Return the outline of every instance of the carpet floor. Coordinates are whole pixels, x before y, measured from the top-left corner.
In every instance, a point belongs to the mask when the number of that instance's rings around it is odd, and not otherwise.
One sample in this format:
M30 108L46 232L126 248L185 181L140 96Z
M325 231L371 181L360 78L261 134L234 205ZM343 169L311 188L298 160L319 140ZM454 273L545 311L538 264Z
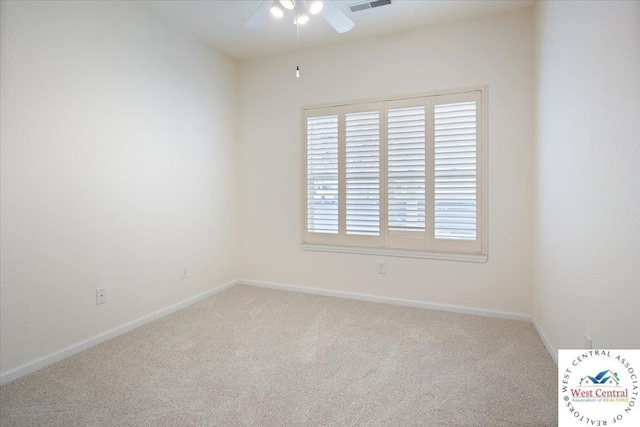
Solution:
M173 426L246 425L287 426L310 425L337 426L546 426L557 425L557 368L531 324L520 322L237 285L193 305L0 387L0 425L5 426Z

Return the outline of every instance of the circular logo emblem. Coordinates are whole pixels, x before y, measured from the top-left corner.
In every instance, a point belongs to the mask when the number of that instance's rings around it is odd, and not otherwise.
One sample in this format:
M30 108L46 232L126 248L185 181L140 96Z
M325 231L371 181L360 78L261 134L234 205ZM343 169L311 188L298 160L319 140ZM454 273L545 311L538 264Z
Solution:
M640 351L636 350L559 350L559 422L563 425L589 425L598 426L621 425L638 425L637 408L640 387L636 362L640 356Z

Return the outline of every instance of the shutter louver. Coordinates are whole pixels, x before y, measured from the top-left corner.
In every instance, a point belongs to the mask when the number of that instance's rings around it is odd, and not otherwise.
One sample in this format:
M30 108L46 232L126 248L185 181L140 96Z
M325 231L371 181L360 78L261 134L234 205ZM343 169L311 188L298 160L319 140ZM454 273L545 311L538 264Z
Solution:
M379 111L346 113L346 234L380 236L380 144L379 137L380 116Z
M406 108L392 109L388 110L388 166L388 224L390 230L425 231L425 106Z
M339 198L338 191L338 115L311 117L307 119L307 207L307 231L314 233L324 233L337 234L339 229L338 224L338 202Z
M477 179L476 172L477 163L476 156L476 102L464 102L460 103L435 105L435 239L464 240L476 240L477 197L476 190Z

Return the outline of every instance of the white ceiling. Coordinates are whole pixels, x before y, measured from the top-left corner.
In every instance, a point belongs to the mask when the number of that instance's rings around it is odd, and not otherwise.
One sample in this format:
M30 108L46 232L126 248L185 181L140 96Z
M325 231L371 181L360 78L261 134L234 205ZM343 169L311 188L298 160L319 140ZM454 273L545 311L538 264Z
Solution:
M278 20L270 16L266 25L257 29L244 28L244 23L264 0L152 0L139 2L144 6L156 12L182 27L219 50L241 60L294 50L296 46L296 34L292 15ZM393 0L392 5L351 13L347 6L362 1L358 0L333 0L355 23L355 27L348 33L339 34L323 19L316 16L300 28L300 44L301 48L345 41L362 37L403 31L420 27L476 17L501 13L533 6L534 0Z

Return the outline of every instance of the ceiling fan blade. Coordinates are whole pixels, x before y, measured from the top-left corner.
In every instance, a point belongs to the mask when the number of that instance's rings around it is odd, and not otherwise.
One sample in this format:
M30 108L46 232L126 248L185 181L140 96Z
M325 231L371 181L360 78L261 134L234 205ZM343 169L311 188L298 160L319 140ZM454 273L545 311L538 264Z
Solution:
M269 14L270 5L272 4L272 0L264 0L262 4L258 7L245 23L244 26L248 28L258 28L265 24L268 18Z
M324 9L322 12L322 14L327 21L338 33L342 33L350 31L354 27L354 23L333 1L329 0L324 0Z

